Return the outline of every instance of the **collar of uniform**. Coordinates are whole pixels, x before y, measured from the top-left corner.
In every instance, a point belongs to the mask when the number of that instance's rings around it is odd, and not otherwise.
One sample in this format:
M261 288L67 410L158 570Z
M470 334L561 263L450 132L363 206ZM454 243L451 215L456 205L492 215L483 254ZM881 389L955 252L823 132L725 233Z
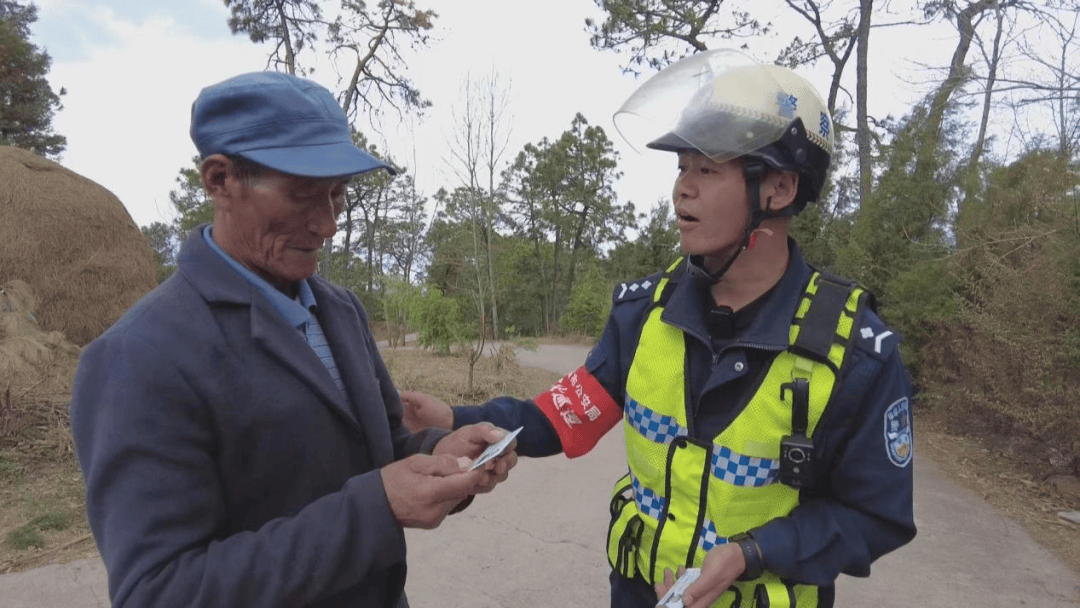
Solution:
M206 225L201 232L208 246L242 277L267 299L275 311L288 321L293 327L300 328L310 320L311 313L315 311L316 302L311 289L306 280L299 281L298 286L299 301L289 297L231 257L217 245L212 236L212 225Z
M775 350L782 350L788 346L790 325L810 273L797 244L789 238L789 263L782 278L761 303L751 323L733 340L732 344ZM676 283L662 316L663 320L682 329L706 344L712 343L706 321L706 306L700 292L701 286L686 273L685 264L680 267L678 275L671 280Z

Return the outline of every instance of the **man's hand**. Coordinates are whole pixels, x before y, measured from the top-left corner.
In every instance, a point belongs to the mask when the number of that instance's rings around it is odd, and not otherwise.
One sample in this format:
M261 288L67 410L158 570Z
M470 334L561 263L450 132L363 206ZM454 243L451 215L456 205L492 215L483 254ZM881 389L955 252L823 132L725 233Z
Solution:
M742 551L737 544L730 543L716 546L706 554L701 567L701 576L689 586L683 596L684 608L707 608L721 596L745 570L745 561ZM670 569L665 569L664 581L655 586L658 600L674 584L677 577L682 575L684 568L680 567L677 574L673 574Z
M401 393L400 397L404 411L404 422L407 428L413 432L426 428L438 428L453 429L453 412L450 405L432 396L419 392L407 391Z
M402 527L422 528L429 529L437 527L452 508L473 494L489 490L489 473L480 469L469 472L464 471L472 461L466 457L456 458L448 454L438 456L414 455L387 465L380 470L385 493L395 518Z
M448 455L456 457L465 457L472 461L490 445L502 439L509 432L485 422L463 427L441 439L436 445L433 451L433 455ZM480 487L479 492L488 492L508 477L509 470L517 464L516 439L508 447L503 454L478 467L474 472L484 472L486 476Z

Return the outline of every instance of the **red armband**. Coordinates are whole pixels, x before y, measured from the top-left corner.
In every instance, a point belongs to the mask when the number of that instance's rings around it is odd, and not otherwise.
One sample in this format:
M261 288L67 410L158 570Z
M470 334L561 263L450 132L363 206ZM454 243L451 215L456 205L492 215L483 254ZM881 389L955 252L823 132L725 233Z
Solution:
M553 425L561 441L564 453L570 458L584 455L596 445L603 435L621 420L623 411L596 379L583 366L565 376L551 388L537 396L534 401Z

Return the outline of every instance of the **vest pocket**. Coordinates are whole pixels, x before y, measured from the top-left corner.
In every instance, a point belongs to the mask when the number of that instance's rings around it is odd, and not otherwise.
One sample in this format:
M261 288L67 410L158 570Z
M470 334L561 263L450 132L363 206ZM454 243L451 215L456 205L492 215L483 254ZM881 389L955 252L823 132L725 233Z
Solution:
M641 542L642 532L644 527L633 498L633 491L628 475L616 483L616 490L610 504L611 522L609 527L607 549L609 565L615 572L628 579L633 578L637 572L637 552Z

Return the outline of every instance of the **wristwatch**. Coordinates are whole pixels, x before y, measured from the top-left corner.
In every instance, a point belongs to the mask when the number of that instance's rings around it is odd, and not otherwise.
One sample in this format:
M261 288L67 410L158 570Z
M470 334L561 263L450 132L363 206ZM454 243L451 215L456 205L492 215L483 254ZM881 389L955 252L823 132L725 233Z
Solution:
M743 574L739 576L737 580L743 581L756 579L761 576L763 569L763 558L760 546L754 538L748 533L741 533L729 538L730 542L738 545L743 554L746 566Z

